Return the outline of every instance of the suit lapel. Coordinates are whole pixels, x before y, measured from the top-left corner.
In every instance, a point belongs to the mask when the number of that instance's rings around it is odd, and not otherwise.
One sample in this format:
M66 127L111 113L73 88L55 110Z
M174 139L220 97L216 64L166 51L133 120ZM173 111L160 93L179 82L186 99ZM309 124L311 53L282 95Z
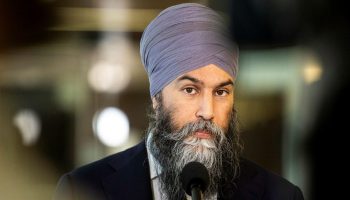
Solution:
M152 194L150 178L149 167L147 156L147 153L144 142L143 142L133 148L129 150L123 154L118 158L113 160L110 164L116 171L111 175L107 177L103 180L103 184L105 191L106 195L109 200L121 200L125 199L132 200L152 200Z

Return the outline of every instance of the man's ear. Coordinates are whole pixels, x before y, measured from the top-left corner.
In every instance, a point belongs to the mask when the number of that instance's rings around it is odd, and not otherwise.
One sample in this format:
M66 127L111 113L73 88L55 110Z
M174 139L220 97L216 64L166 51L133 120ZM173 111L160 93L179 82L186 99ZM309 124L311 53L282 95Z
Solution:
M155 111L158 105L158 103L155 97L150 98L152 99L152 106Z

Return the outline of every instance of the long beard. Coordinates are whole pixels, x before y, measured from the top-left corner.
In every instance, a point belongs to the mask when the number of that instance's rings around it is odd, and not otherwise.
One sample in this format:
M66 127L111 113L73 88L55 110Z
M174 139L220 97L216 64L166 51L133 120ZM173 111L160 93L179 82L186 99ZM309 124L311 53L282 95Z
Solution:
M221 196L226 195L231 195L224 189L227 187L232 187L239 168L239 158L242 148L239 139L238 129L236 125L236 117L234 109L229 116L229 125L227 130L223 130L211 121L201 120L184 125L180 130L176 130L173 125L170 110L164 110L161 99L160 98L155 113L151 113L151 120L148 132L152 134L149 144L149 148L156 161L156 167L163 170L159 178L162 194L162 199L174 200L185 199L185 192L183 191L179 177L184 166L191 161L196 161L201 163L208 169L209 175L209 184L207 190L203 193L204 199L212 198L217 192ZM195 131L205 131L211 134L211 139L201 139L194 136Z

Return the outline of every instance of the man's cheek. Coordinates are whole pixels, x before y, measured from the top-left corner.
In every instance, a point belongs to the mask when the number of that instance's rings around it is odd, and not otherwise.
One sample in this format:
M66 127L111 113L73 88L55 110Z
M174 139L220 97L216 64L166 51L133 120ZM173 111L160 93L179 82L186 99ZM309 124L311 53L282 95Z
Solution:
M171 126L173 131L177 132L183 128L185 124L185 122L181 120L181 117L176 117L176 115L172 115L170 119L171 121L170 120Z

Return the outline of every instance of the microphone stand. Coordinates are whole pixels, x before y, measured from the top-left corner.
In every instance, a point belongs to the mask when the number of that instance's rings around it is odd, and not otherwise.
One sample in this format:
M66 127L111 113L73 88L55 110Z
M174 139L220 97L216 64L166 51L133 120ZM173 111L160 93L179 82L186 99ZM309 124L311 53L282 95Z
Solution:
M191 194L192 200L202 200L202 192L199 184L192 184L191 187Z

